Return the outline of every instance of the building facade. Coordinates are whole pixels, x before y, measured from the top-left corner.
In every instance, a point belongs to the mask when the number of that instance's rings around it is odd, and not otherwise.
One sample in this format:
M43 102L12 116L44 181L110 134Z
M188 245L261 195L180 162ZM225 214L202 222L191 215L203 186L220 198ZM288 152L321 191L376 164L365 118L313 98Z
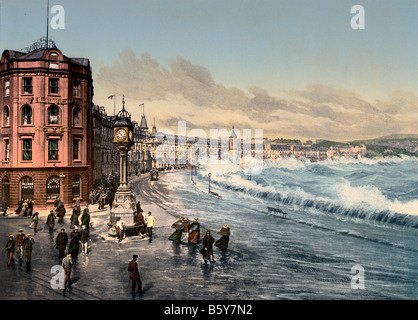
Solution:
M0 196L8 202L9 208L17 207L20 199L33 199L35 209L48 208L53 206L53 202L57 197L68 207L79 197L82 203L86 203L93 184L92 102L93 94L93 86L92 73L89 60L84 58L67 58L58 48L44 48L25 53L6 49L2 54L0 64Z

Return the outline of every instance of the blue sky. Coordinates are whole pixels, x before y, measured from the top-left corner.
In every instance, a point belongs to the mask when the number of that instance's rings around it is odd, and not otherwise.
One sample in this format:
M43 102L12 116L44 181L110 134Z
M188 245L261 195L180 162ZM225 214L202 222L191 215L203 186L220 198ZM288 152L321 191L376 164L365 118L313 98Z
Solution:
M277 128L277 136L323 138L327 135L340 139L358 138L399 132L411 133L418 118L412 107L417 102L418 38L418 2L411 0L338 1L324 0L251 0L202 1L198 0L119 0L50 0L50 6L58 4L65 8L65 30L50 30L50 35L64 54L70 57L85 57L91 60L95 85L94 103L106 106L113 111L113 104L105 98L114 92L121 96L126 86L126 98L130 105L138 105L145 101L147 116L161 120L160 127L173 123L173 115L167 115L170 109L195 126L206 128L216 126L216 120L205 116L208 111L225 112L225 120L218 125L228 126L235 120L241 126L264 128L272 136ZM46 33L46 0L1 0L0 48L18 50L27 46ZM357 4L364 6L366 28L362 30L351 30L351 7ZM129 63L141 64L146 83L127 66L124 78L111 73ZM159 94L135 93L134 88L147 87L154 81L148 92L158 92L158 82L165 82L168 94ZM370 112L369 104L375 108L371 126L365 122L359 125L350 122ZM296 130L291 128L313 121L317 123L316 127ZM204 96L206 92L223 97L222 102L211 97L206 100L193 95ZM229 106L238 100L242 101L242 115ZM341 134L341 127L355 126L359 134L351 134L349 130ZM400 103L408 106L403 113L390 113ZM203 89L200 80L202 73L211 80ZM183 77L185 65L192 74ZM140 112L132 107L133 116L139 117ZM182 86L171 78L183 79ZM335 125L335 133L325 129ZM354 112L350 103L358 103ZM300 111L291 115L291 107ZM118 77L118 86L111 81ZM263 106L255 104L261 99ZM229 89L220 91L219 86Z

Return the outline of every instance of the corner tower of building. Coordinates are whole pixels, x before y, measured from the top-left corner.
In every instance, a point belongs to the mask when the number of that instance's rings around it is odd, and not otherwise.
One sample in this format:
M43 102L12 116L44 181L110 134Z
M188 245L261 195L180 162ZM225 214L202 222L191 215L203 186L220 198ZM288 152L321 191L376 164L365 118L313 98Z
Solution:
M0 64L0 196L8 201L10 210L18 205L20 199L33 199L35 209L53 207L53 201L58 197L68 207L78 198L85 204L93 183L92 166L92 108L93 88L92 73L89 60L84 58L67 58L58 48L44 48L25 53L6 49L2 54Z

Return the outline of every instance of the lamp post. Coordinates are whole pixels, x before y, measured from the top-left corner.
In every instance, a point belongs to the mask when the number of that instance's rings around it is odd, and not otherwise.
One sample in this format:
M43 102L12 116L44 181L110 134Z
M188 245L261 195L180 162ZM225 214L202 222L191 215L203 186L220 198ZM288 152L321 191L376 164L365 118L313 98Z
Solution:
M208 174L209 180L209 184L208 193L211 193L210 187L211 177L211 173Z

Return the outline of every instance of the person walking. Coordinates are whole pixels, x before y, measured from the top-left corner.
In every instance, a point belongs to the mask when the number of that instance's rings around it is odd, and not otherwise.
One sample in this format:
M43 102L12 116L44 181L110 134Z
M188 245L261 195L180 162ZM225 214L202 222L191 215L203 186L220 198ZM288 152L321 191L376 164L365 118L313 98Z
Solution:
M182 228L181 242L186 243L188 242L189 233L189 229L190 223L188 219L189 218L183 218L182 222L183 230Z
M74 258L74 257L78 256L79 250L80 237L80 233L77 226L75 226L73 231L70 236L69 252L70 252L72 257Z
M13 254L14 256L15 243L14 236L12 235L10 235L8 240L6 244L6 252L8 261L7 265L9 268L11 264L14 268L14 263Z
M178 244L181 240L182 232L183 228L182 217L178 217L178 220L170 226L176 230L170 235L170 236L168 239L174 242L178 242Z
M206 234L203 239L203 247L200 251L200 252L203 256L205 262L207 262L207 260L208 258L211 263L210 256L212 257L212 262L215 262L213 255L213 245L215 241L215 240L212 236L209 230L206 233Z
M90 236L89 232L84 224L83 226L82 224L82 228L80 236L80 240L82 247L82 255L87 255L88 253L88 241L90 240Z
M38 222L39 218L39 212L35 212L32 217L32 222L30 226L30 228L31 226L34 230L35 235L37 231Z
M7 212L8 206L8 204L6 198L3 198L2 204L2 208L3 214L5 217Z
M74 205L72 213L70 220L71 220L71 227L78 226L79 226L79 216L81 212L80 211L80 207L76 205Z
M34 243L35 245L35 242L31 235L32 234L27 234L26 238L23 243L23 247L25 251L25 255L27 259L27 264L29 265L31 262L31 258L33 246Z
M30 216L32 216L33 210L33 205L34 201L31 199L27 199L27 214L25 215Z
M156 220L155 219L152 215L152 213L150 212L148 212L148 218L146 219L147 231L147 235L151 238L153 234L152 235L154 225Z
M136 261L138 257L138 255L133 255L133 257L128 266L128 271L130 275L130 279L132 284L131 292L133 296L136 292L136 286L138 286L138 293L145 293L142 289L142 282L140 278L140 275L138 265Z
M52 233L54 230L55 221L56 217L54 211L55 210L50 210L50 212L47 218L47 224L49 229L49 233Z
M22 249L23 243L26 238L25 234L24 234L22 229L20 229L19 228L18 233L15 238L16 243L16 247L17 253L19 259L22 259L23 254L23 250Z
M230 234L230 229L228 225L229 224L224 224L222 228L222 229L217 233L221 235L221 238L215 242L215 246L216 246L223 251L226 251L228 247Z
M64 287L64 291L67 287L70 288L71 288L71 274L73 263L72 256L71 252L67 252L67 256L62 260L62 266L64 269L65 274Z
M57 213L58 219L58 223L62 224L64 223L64 219L66 212L66 210L63 204L64 203L59 203L58 206L58 210L57 208L58 214Z
M66 232L65 234L65 230L66 229L62 228L60 233L57 235L56 240L56 248L59 252L59 258L63 258L68 241L68 236Z
M189 234L188 239L189 243L191 243L198 244L200 240L200 226L199 219L197 218L195 218L193 223L190 224L189 229Z
M83 225L87 227L85 228L89 231L90 220L90 216L88 206L86 206L86 207L83 211L83 213L80 219L81 220L81 224L83 227Z

